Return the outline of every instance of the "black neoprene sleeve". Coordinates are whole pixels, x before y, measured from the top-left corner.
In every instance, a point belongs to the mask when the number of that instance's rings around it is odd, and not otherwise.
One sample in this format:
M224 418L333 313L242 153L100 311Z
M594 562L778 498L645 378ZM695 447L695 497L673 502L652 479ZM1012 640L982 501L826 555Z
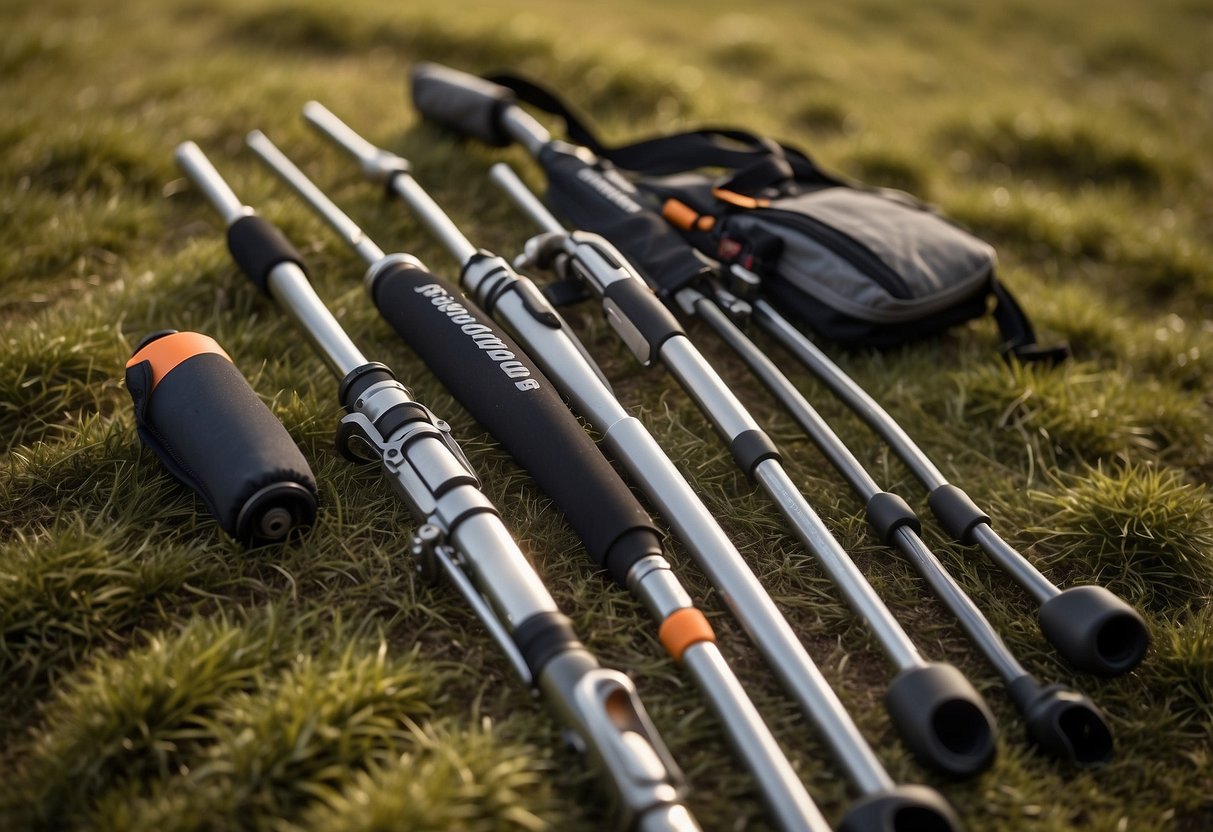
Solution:
M238 369L223 354L199 353L179 363L155 383L149 361L136 362L126 369L126 382L135 406L137 429L142 441L155 452L172 475L199 493L225 532L247 543L272 541L283 538L293 528L310 525L316 516L317 486L306 460L281 423L255 393Z
M453 284L405 262L386 266L375 278L371 292L378 311L459 402L528 471L565 514L595 562L607 569L615 580L624 584L629 567L643 556L661 553L659 538L646 512L563 402L554 386L515 342Z

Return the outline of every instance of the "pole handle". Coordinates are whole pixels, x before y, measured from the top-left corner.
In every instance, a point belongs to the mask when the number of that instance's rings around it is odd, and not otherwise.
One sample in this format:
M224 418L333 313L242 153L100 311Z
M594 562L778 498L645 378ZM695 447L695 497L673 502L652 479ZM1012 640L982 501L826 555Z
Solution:
M473 137L497 147L509 146L514 138L506 130L502 121L503 110L516 104L516 97L511 90L471 74L432 63L424 62L413 65L410 74L411 92L414 104L423 117L468 136Z

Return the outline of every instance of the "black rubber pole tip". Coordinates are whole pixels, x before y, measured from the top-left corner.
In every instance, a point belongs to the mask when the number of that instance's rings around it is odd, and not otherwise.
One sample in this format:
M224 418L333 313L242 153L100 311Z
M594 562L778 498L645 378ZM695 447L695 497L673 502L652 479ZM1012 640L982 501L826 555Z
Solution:
M928 787L919 785L900 785L892 789L869 796L857 802L845 815L837 828L837 832L960 832L963 828L953 809L938 792Z
M1139 664L1149 643L1145 622L1135 610L1107 589L1095 584L1069 588L1040 606L1039 621L1043 633L1065 659L1079 669L1100 675L1113 676L1128 672Z
M886 707L904 743L922 764L954 776L971 776L988 768L994 758L996 731L993 718L983 699L959 670L948 664L931 664L901 672L892 682L885 696Z
M251 496L242 507L237 518L236 537L252 546L281 541L294 531L309 527L314 523L317 511L317 500L313 493L301 484L284 480L261 489Z
M1032 677L1027 676L1013 682L1009 688L1012 697L1023 713L1030 741L1047 754L1080 766L1095 766L1106 762L1111 758L1113 750L1113 736L1101 712L1087 697L1062 685L1050 685L1042 688Z

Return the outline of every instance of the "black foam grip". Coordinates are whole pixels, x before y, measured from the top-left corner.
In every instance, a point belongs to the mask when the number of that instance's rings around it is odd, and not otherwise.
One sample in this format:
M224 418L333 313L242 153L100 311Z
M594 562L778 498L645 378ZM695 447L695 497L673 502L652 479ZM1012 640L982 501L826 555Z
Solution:
M695 254L694 250L643 195L608 168L588 162L563 147L548 145L538 156L548 178L548 202L556 213L565 217L574 227L600 234L613 244L664 298L679 290L711 274L711 268Z
M510 144L512 139L500 128L500 109L515 102L513 91L476 76L433 63L417 63L410 70L411 93L414 105L423 117L463 134L500 147Z
M549 661L570 650L585 650L573 630L570 620L559 612L544 612L533 615L522 622L513 632L511 636L534 676L538 678Z
M374 302L385 319L468 412L495 437L563 511L596 564L604 565L610 553L612 574L617 580L627 573L614 564L628 565L648 553L651 543L628 533L641 529L657 535L649 517L561 399L553 385L510 337L450 282L402 262L386 268L376 276L372 289ZM635 541L635 551L627 555L620 552L624 537Z
M615 304L625 319L631 323L648 344L650 354L643 363L647 366L658 361L660 347L668 338L685 334L679 322L674 316L648 287L634 278L609 283L604 292L604 300L608 300Z
M916 533L921 533L921 523L912 508L898 495L888 492L877 492L868 502L866 508L868 522L884 544L890 544L894 531L903 526L908 526Z
M990 517L978 507L964 491L952 484L945 484L932 490L928 496L928 506L946 532L956 541L963 544L973 544L971 532L977 525L990 523Z
M126 384L134 402L139 436L158 456L172 475L197 492L225 531L248 544L282 538L292 528L308 526L314 521L317 504L317 486L306 460L281 423L264 404L232 362L215 353L200 353L179 363L153 387L151 366L146 360L127 368Z
M779 460L781 457L777 447L765 432L755 429L750 429L739 434L731 441L730 450L735 461L742 470L753 479L755 469L759 463L767 459L774 459Z
M259 290L268 294L267 282L270 271L280 263L289 262L296 264L306 272L304 262L298 251L274 225L259 216L249 215L238 219L228 227L227 234L228 247L233 259Z

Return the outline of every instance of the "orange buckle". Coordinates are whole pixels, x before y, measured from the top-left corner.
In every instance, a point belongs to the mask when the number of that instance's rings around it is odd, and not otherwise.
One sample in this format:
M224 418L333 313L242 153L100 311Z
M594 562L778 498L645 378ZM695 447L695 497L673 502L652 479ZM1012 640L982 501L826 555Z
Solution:
M710 215L700 215L691 207L680 201L671 198L666 200L662 207L662 216L673 225L684 230L689 230L693 229L705 232L709 231L715 226L716 218Z
M756 198L719 188L712 188L712 195L716 198L722 201L738 207L749 209L770 207L770 199Z
M662 216L673 225L684 230L689 230L695 226L700 217L694 209L682 202L672 198L666 200L662 207Z

